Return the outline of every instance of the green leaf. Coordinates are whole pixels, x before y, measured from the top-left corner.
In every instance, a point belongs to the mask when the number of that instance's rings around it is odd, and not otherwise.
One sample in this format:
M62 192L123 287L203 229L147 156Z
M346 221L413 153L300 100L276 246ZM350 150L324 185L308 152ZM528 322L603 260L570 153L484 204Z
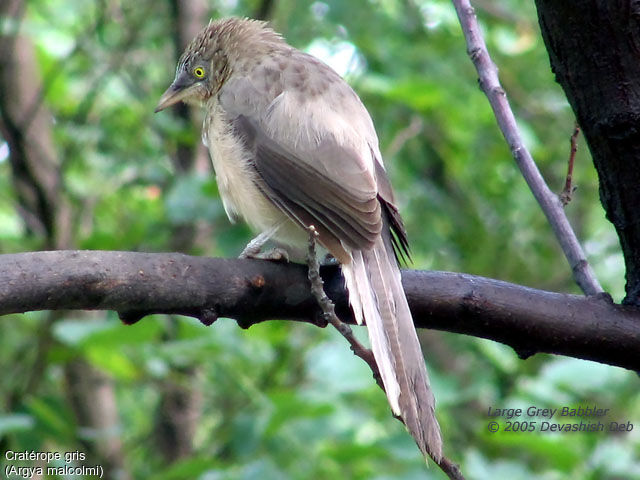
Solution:
M137 378L141 372L140 366L134 363L123 351L115 350L107 346L90 345L84 351L87 358L93 365L107 373L108 373L121 380L125 380L129 381Z

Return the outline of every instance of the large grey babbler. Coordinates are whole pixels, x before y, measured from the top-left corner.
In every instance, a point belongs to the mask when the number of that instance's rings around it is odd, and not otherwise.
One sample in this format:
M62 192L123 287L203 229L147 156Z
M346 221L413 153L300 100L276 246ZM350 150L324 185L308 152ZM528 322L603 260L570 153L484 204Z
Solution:
M442 448L439 426L434 415L434 397L430 389L425 363L402 286L396 251L406 252L407 238L382 159L371 117L357 95L337 73L319 60L292 47L261 21L231 18L212 22L195 37L179 60L174 81L162 96L156 112L181 101L204 106L206 114L203 129L203 140L210 152L225 209L230 219L243 218L263 239L269 237L281 245L297 248L307 246L308 234L304 227L313 225L319 234L318 241L340 262L356 321L367 325L372 348L393 413L401 417L423 453L439 461Z

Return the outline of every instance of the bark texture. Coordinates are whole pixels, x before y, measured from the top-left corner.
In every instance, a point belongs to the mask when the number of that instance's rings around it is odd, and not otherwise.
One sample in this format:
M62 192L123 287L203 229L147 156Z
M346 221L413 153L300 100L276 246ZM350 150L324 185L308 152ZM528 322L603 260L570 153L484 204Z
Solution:
M243 329L260 322L275 319L304 321L324 325L319 307L311 294L305 266L254 260L195 257L178 254L161 254L97 251L59 251L0 255L0 315L35 310L62 309L97 309L118 311L126 323L133 323L152 313L184 314L196 317L209 325L221 317L234 318ZM614 304L606 294L588 297L544 291L467 274L404 270L403 284L416 326L425 327L487 338L512 346L522 358L541 352L562 354L640 371L640 308ZM346 298L343 279L337 267L329 266L321 269L326 292L336 305L336 312L343 321L354 323Z
M616 228L626 263L626 297L623 303L640 305L640 58L640 2L636 0L598 0L576 1L536 0L540 26L556 79L564 90L587 140L599 177L601 201L607 217Z

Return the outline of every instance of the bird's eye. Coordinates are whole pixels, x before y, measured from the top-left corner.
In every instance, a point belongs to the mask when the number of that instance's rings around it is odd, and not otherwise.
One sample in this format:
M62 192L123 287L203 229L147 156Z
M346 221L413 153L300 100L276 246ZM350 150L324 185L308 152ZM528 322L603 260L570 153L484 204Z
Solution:
M193 74L196 78L201 79L205 77L205 72L204 68L200 67L195 67L193 70Z

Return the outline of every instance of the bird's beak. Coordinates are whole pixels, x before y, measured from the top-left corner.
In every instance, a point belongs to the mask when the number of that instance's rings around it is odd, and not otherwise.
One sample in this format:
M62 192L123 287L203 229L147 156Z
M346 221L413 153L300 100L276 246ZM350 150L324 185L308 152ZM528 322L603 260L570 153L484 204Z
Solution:
M173 83L161 96L157 106L153 113L157 113L162 110L166 108L176 104L186 96L187 90L183 88L176 88Z
M190 92L190 89L185 87L184 85L179 85L174 81L169 87L162 95L157 106L154 111L154 113L160 112L168 107L173 105L184 99Z

